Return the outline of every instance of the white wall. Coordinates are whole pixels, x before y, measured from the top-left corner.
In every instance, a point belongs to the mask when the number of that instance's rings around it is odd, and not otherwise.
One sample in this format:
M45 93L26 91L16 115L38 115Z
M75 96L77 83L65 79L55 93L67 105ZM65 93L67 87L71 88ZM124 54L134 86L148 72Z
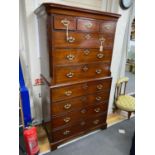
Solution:
M55 2L68 5L81 7L98 10L116 13L118 13L122 15L118 22L117 28L116 31L115 43L114 47L112 64L111 68L113 79L112 87L110 96L109 107L109 113L111 113L112 109L114 91L115 83L117 79L120 75L123 75L123 70L121 74L121 71L125 62L126 53L125 49L128 36L128 26L129 22L128 22L131 16L131 13L132 9L127 9L129 10L123 11L119 6L119 0L82 0L84 1L78 0L24 0L20 2L20 7L22 7L20 10L21 21L20 22L20 35L21 33L20 37L23 41L20 42L20 55L24 72L26 83L29 89L30 89L31 101L31 110L33 118L34 118L39 122L40 122L42 118L41 109L41 100L39 96L40 92L40 86L34 86L34 80L40 76L40 57L39 50L38 37L37 20L35 14L33 13L34 11L41 3L46 2ZM24 47L26 48L21 48Z

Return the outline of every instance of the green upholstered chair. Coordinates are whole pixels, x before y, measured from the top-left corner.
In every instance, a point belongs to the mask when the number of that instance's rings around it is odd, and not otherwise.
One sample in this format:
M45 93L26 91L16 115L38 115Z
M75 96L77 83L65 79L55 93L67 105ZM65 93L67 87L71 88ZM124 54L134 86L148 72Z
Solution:
M118 79L116 83L115 91L114 100L114 105L113 112L114 112L118 109L128 112L128 118L129 120L132 112L135 112L135 98L131 96L125 94L126 88L126 86L128 82L129 78L127 77L123 77L119 79Z

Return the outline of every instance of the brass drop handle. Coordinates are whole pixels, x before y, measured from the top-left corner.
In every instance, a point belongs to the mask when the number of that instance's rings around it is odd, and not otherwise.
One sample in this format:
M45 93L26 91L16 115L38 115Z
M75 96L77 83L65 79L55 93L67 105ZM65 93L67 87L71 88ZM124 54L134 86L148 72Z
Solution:
M86 56L91 52L87 49L85 49L84 52L84 53Z
M90 22L89 22L84 25L86 28L90 28L94 25Z
M70 23L70 21L65 18L66 19L61 20L61 22L66 28Z
M70 96L72 93L72 91L66 91L65 94L66 96Z
M100 69L96 69L96 73L99 74L101 74L102 70Z
M103 58L104 54L102 53L98 53L97 56L98 60L99 59Z
M100 101L102 98L103 97L97 96L96 99L98 101Z
M111 28L111 27L112 26L108 25L103 26L108 30L112 29Z
M98 84L97 87L98 90L100 90L104 87L103 86L102 84Z
M73 43L75 40L75 38L71 36L69 38L69 36L68 32L69 34L68 29L70 22L70 21L65 18L66 19L61 20L61 22L66 28L66 39L69 43Z
M69 132L71 131L67 130L63 132L63 135L67 135L71 133Z
M65 119L64 117L64 122L67 123L72 119L70 117L66 117Z
M69 43L73 43L75 40L75 38L71 36L67 38L67 40Z
M70 61L71 61L76 57L74 55L70 54L65 57Z
M99 108L97 108L93 110L97 113L100 112L101 109Z
M103 37L102 37L99 39L100 43L99 51L102 52L103 50L103 43L105 42L105 38Z
M82 109L81 112L83 114L87 113L86 112L86 109Z
M88 67L86 66L85 66L81 69L85 72L88 71Z
M72 78L74 74L75 73L70 72L69 73L68 72L66 76L69 78Z
M98 119L92 122L95 124L95 125L99 123L99 120Z
M68 104L64 105L64 109L70 109L71 108L71 104L67 103Z

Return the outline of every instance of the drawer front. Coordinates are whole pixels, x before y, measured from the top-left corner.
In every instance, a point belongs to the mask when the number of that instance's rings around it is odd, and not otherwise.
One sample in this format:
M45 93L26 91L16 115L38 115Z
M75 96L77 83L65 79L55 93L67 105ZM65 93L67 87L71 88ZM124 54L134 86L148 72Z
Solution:
M94 63L90 64L81 65L67 66L56 66L55 69L55 75L54 73L55 79L55 83L59 83L72 82L78 80L90 79L94 78L98 78L103 77L110 76L111 72L110 71L110 63Z
M93 104L98 104L102 102L110 100L109 99L109 92L99 92L101 93L92 94L84 96L78 97L71 99L63 101L57 102L52 103L52 107L51 105L52 111L52 116L58 115L62 115L67 112L72 111L74 111L82 108L86 106L89 106Z
M68 29L71 30L76 30L76 18L71 16L56 15L52 17L55 19L53 19L54 21L54 29L66 29L65 23L66 25L68 22Z
M89 63L90 62L111 62L112 55L112 51L111 49L107 50L109 49L104 49L103 52L100 52L99 49L71 49L67 48L69 49L55 49L53 52L54 61L56 65L67 64L86 63L85 62Z
M69 37L70 37L74 38L68 41L67 41L66 37L66 33L63 31L54 31L53 34L52 45L53 47L64 48L68 47L71 48L95 48L100 49L101 43L101 38L105 38L104 39L103 47L106 48L112 48L113 46L113 42L114 38L111 36L106 36L105 34L97 33L90 33L74 32L70 32L69 30Z
M101 33L109 35L114 35L115 33L116 26L116 22L112 21L105 21L101 23L101 25L100 29Z
M108 103L105 102L95 105L87 107L85 107L77 111L73 112L66 113L64 116L53 117L52 120L52 126L53 128L57 128L65 125L72 124L75 122L79 121L81 119L86 119L93 116L98 116L96 115L102 114L102 113L107 111Z
M69 99L74 97L81 96L94 93L103 91L105 92L109 92L111 87L111 78L107 78L109 79L98 80L98 81L87 82L79 84L74 84L70 86L59 87L50 89L51 93L51 96L52 102L60 101L65 99Z
M54 141L58 141L63 139L68 138L74 135L89 129L92 129L96 127L100 127L102 125L106 123L106 117L107 117L105 113L104 115L96 116L98 117L93 117L89 119L85 119L81 120L74 124L74 125L63 128L52 132L52 138Z
M90 32L99 32L99 22L97 20L83 19L78 19L77 22L77 30L85 31Z

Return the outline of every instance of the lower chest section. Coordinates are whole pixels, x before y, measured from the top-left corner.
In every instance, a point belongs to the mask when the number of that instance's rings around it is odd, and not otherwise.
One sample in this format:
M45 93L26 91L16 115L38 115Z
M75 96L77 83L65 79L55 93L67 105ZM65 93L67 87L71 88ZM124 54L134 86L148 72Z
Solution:
M55 142L64 140L75 136L78 135L86 133L94 129L97 129L106 126L106 122L108 106L109 97L111 84L111 78L105 78L107 79L93 80L95 81L83 82L78 84L74 84L65 86L60 86L55 88L51 88L50 95L51 101L51 105L50 109L51 113L51 131L50 135L53 142L54 141Z

